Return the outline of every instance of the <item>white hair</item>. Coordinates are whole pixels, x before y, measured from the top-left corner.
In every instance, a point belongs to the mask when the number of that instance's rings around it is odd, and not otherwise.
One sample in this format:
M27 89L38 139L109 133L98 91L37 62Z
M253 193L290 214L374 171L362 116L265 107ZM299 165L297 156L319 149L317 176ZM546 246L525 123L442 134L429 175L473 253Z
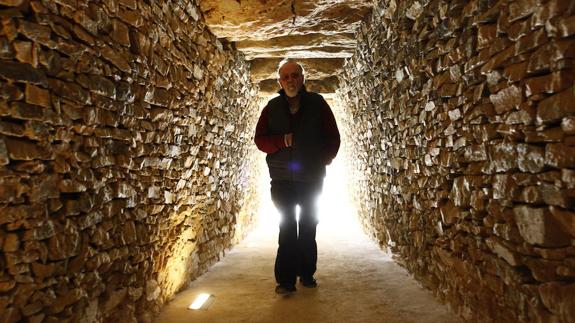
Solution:
M305 71L302 65L294 59L292 58L284 58L278 65L277 71L278 77L280 74L280 69L286 64L290 62L292 62L298 65L301 71L302 76L305 76Z

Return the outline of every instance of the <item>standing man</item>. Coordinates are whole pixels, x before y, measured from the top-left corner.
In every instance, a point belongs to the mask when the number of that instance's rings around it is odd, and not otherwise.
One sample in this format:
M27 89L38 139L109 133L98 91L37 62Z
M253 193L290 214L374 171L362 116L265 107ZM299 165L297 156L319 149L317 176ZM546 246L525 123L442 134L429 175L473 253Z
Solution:
M321 95L311 92L307 92L304 86L304 71L301 65L294 60L286 59L279 63L278 73L281 89L278 96L270 100L262 112L256 128L255 141L258 148L265 153L271 179L271 197L281 216L277 254L275 263L276 293L285 295L296 291L295 284L298 275L303 286L312 288L318 286L314 278L317 260L316 227L318 222L316 208L316 199L321 192L326 169L338 152L340 141L340 137L332 111ZM300 206L299 221L296 221L296 205Z

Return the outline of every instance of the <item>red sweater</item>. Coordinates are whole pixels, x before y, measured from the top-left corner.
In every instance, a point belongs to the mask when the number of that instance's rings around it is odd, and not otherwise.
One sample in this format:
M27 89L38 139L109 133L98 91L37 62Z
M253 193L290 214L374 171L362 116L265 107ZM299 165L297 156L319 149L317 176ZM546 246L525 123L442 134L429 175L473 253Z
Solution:
M325 106L321 110L321 116L322 132L325 144L323 157L325 165L329 165L338 152L340 144L340 136L334 116L329 106L325 102ZM263 110L260 116L257 124L255 137L254 139L258 149L268 154L272 154L283 148L286 148L284 141L284 134L276 135L268 135L268 105ZM298 110L298 112L290 116L290 132L292 133L301 118L301 110L305 109L305 105Z

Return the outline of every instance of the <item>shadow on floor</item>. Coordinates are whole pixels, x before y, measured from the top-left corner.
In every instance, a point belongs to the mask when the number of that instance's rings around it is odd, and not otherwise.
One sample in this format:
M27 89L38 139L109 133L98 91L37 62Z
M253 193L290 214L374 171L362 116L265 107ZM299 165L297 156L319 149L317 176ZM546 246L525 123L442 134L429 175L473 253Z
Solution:
M222 261L211 268L209 272L194 281L189 289L178 294L176 298L166 306L155 322L275 322L356 322L360 323L381 322L391 323L398 322L460 322L458 318L434 299L430 292L420 287L405 270L394 263L389 255L382 251L364 235L355 223L332 223L323 220L318 227L318 246L319 254L317 278L319 285L317 289L308 289L298 284L298 292L288 298L274 294L273 266L277 241L277 228L269 221L262 221L262 225L231 251ZM216 297L208 310L193 311L186 309L198 294L203 292L212 294Z

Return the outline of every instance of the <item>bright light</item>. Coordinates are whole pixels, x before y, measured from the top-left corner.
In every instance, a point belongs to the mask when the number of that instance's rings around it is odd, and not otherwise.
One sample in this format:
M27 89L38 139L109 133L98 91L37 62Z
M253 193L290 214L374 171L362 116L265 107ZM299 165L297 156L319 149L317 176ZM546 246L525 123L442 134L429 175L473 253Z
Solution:
M201 293L203 294L198 295L194 301L194 302L187 308L192 310L205 309L212 303L207 301L213 298L213 296L209 294L205 293Z
M336 230L340 229L344 230L352 225L357 225L357 221L355 218L355 208L351 200L344 168L344 161L336 159L333 164L328 166L322 192L318 199L318 217L320 222L319 226ZM263 175L260 184L260 197L261 199L259 221L258 229L268 232L272 232L277 229L280 221L280 216L271 199L269 179L267 165L263 164L266 169L261 172ZM299 214L299 205L296 209L297 214Z
M348 190L348 178L347 178L343 160L336 158L333 163L327 167L327 175L324 181L323 189L318 201L318 207L320 226L328 227L333 230L345 230L353 225L357 225L357 221L355 217L355 209Z

